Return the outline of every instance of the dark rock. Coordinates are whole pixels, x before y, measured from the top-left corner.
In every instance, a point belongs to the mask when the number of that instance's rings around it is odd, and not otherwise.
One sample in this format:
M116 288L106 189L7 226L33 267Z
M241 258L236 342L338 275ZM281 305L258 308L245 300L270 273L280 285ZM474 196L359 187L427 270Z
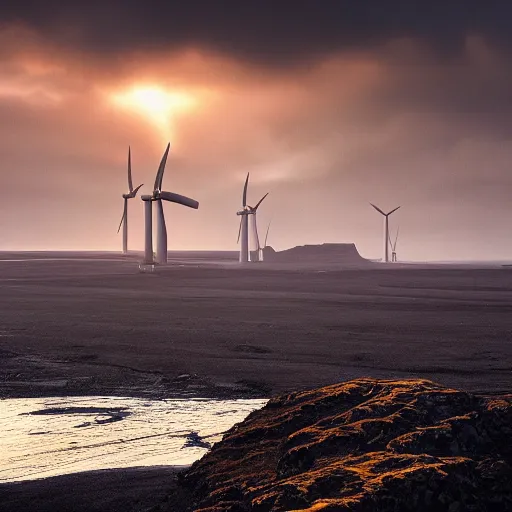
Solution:
M183 448L193 447L210 448L211 444L203 440L203 438L195 431L191 431L187 436Z
M243 511L274 511L297 510L316 512L377 510L383 512L440 510L444 512L512 510L512 444L510 440L512 425L511 397L482 397L442 387L424 380L382 381L360 379L311 391L290 394L273 399L262 409L251 414L245 421L231 429L219 443L180 478L180 490L191 498L179 510L208 512Z

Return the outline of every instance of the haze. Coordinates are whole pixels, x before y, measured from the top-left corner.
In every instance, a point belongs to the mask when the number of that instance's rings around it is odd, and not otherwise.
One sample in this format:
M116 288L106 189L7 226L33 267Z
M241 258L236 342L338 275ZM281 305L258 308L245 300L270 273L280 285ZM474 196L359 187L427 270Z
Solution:
M141 8L131 4L121 9L92 1L88 7L59 2L29 3L23 9L0 7L0 208L2 215L0 250L121 250L121 238L116 232L122 212L122 193L126 191L126 158L131 144L134 181L150 192L159 160L168 140L172 143L164 184L166 189L194 197L201 203L198 212L166 204L170 250L235 250L241 192L246 172L251 172L250 202L270 193L259 214L260 233L272 218L269 244L277 249L326 242L354 242L365 258L381 257L382 220L367 202L389 209L403 205L391 223L393 232L399 223L401 260L507 259L512 252L510 232L512 69L506 23L512 14L504 3L453 2L452 7L431 7L422 23L411 24L414 9L402 6L398 19L390 1L388 11L375 2L366 2L365 9L338 2L298 7L284 0L277 9L264 2L244 5L228 2L222 13L201 2ZM130 204L130 246L143 249L143 203L138 199Z

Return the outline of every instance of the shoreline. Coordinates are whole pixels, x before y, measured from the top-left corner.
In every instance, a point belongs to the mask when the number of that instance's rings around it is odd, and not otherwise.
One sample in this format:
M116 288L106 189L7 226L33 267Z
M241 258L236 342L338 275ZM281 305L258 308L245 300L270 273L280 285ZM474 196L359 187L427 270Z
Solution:
M74 358L60 359L31 354L22 354L0 348L0 360L3 364L0 386L0 400L11 398L33 398L79 396L107 396L158 399L184 399L199 398L222 399L253 398L270 398L270 387L262 381L241 380L234 382L216 382L209 378L202 377L194 373L183 373L173 376L157 370L151 370L97 361L85 361L79 356Z
M273 386L271 380L240 379L235 381L225 378L221 381L215 377L207 377L192 373L183 373L173 376L161 371L148 370L96 361L85 362L78 359L59 359L29 354L19 354L0 348L0 361L3 365L0 383L0 399L89 396L104 397L142 398L154 400L177 399L268 399L283 393L312 389L317 383L304 382L300 385ZM358 378L422 378L477 394L491 396L512 394L512 383L508 377L511 368L449 369L434 367L381 368L364 364L340 367L340 377L332 382L324 382L323 386ZM502 385L496 385L492 380L503 380Z

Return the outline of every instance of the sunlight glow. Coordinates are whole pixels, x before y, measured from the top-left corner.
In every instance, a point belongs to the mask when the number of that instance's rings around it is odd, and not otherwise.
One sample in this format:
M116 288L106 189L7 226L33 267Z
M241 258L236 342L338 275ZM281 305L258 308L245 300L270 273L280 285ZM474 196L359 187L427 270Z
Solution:
M114 93L110 97L113 104L127 110L134 112L143 116L161 131L164 138L172 136L173 121L177 116L189 111L197 106L197 99L191 95L185 92L169 90L156 86L137 86L125 91Z

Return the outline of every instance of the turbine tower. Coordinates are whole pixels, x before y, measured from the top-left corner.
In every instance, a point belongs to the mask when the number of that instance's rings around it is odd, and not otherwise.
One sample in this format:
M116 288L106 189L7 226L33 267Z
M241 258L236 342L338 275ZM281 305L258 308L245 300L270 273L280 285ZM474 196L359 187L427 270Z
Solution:
M162 184L165 167L170 147L169 142L161 161L156 176L153 193L150 195L144 195L140 198L144 201L145 219L145 251L144 264L152 264L156 263L163 264L167 264L167 233L162 200L180 204L195 209L199 206L198 202L185 196L170 192L162 191ZM152 223L152 202L156 202L157 213L156 218L156 259L154 259L153 250Z
M258 208L265 198L267 197L268 193L264 195L254 207L247 205L247 191L249 178L249 174L248 172L244 186L242 200L242 209L236 213L241 217L237 243L241 241L239 263L246 263L250 261L260 261L260 257L261 249L257 229L256 215ZM255 249L254 251L249 252L249 216L251 216L251 229L253 241Z
M372 207L385 217L384 230L384 261L389 263L389 242L390 238L389 231L389 216L401 207L399 206L387 213L386 213L376 206L374 204L370 203Z
M392 252L392 262L397 262L397 256L396 249L399 233L399 226L397 229L396 236L393 244L391 240L391 238L389 241L391 246Z
M123 254L127 254L128 250L128 199L135 198L139 189L142 187L142 184L135 188L133 188L131 166L131 149L129 146L128 159L128 179L129 193L123 194L124 204L123 214L121 220L117 233L119 233L122 225L123 228Z

